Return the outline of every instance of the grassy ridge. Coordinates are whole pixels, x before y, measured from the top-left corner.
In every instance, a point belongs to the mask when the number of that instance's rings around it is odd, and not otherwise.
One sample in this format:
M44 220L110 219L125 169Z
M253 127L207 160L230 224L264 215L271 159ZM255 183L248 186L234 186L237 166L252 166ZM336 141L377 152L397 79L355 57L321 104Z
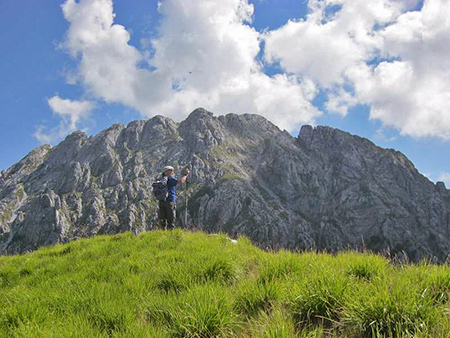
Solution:
M312 253L296 254L287 252L267 253L256 248L245 238L240 238L235 245L224 235L209 235L176 230L143 233L137 236L127 233L111 237L100 236L53 247L43 248L36 252L20 256L0 257L0 337L281 337L449 337L450 328L449 315L450 267L425 264L411 265L392 265L381 256L348 252L336 256Z

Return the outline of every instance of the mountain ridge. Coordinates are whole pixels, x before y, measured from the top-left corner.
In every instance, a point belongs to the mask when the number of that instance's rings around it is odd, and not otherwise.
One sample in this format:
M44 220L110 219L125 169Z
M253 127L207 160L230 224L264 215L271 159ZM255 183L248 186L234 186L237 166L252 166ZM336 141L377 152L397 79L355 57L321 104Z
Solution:
M450 192L442 182L435 184L419 173L406 156L396 150L379 148L371 141L331 127L302 126L297 138L260 116L252 114L230 114L217 116L199 107L183 121L177 122L160 115L147 120L132 121L126 125L116 123L93 137L77 130L55 147L40 146L2 173L0 180L0 223L4 233L0 235L0 253L6 254L26 252L42 246L100 234L111 234L131 230L136 232L153 229L156 218L156 204L151 195L151 182L165 164L173 164L178 171L185 166L191 167L192 178L189 191L181 191L178 226L226 232L233 236L244 234L261 246L274 248L335 250L366 247L375 251L389 250L394 254L405 253L414 260L432 256L443 262L450 251ZM186 211L184 194L189 195L189 203ZM185 212L189 221L185 225Z

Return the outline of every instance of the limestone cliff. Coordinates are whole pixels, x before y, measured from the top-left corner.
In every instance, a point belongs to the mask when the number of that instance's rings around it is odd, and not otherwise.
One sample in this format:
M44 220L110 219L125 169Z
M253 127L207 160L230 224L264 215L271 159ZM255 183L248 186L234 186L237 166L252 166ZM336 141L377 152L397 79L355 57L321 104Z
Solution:
M262 247L334 250L365 247L377 251L390 250L392 254L406 252L413 261L428 256L443 261L450 252L450 191L441 183L435 185L417 171L412 163L400 152L378 147L368 140L333 128L303 126L297 139L260 116L230 114L217 117L203 109L197 109L179 124L166 117L157 116L145 121L134 121L126 125L115 125L92 137L76 131L55 147L41 146L0 175L0 254L22 253L46 245L99 234L110 234L131 230L136 232L153 229L156 218L156 202L152 197L151 182L165 164L173 165L179 173L186 165L192 169L189 190L179 189L179 226L214 232L223 231L233 236L245 234ZM188 210L184 207L186 193L189 197Z

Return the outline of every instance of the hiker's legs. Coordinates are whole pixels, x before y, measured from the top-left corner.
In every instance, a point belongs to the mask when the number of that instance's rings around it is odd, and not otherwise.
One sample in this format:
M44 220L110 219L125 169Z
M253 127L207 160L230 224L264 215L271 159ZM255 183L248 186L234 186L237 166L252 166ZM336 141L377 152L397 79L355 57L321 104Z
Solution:
M162 229L167 229L165 228L173 229L175 228L176 214L176 202L159 201L158 222L158 226Z
M166 202L162 201L159 201L158 219L157 226L161 229L165 229L165 228L167 225L167 213Z
M175 228L176 212L176 202L170 202L170 204L169 202L166 210L167 214L168 229L173 229Z

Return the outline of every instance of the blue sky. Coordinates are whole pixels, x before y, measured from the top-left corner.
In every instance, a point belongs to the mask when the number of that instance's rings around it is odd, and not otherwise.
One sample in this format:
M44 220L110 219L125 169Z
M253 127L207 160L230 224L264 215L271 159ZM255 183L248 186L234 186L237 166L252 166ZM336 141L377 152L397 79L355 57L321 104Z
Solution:
M202 106L218 114L250 112L261 114L296 135L301 124L329 125L368 138L379 146L397 149L410 158L419 170L434 181L442 179L450 186L450 118L447 112L450 93L448 58L450 50L446 47L450 32L446 18L450 13L450 6L437 0L423 2L411 0L375 0L373 8L368 8L366 1L354 0L301 1L295 0L200 0L185 2L178 0L163 0L159 8L156 0L93 0L69 1L1 0L0 5L0 103L0 145L0 170L4 170L42 143L56 144L74 129L82 129L93 135L114 123L123 123L162 114L181 120L196 107ZM357 18L348 15L361 12Z

